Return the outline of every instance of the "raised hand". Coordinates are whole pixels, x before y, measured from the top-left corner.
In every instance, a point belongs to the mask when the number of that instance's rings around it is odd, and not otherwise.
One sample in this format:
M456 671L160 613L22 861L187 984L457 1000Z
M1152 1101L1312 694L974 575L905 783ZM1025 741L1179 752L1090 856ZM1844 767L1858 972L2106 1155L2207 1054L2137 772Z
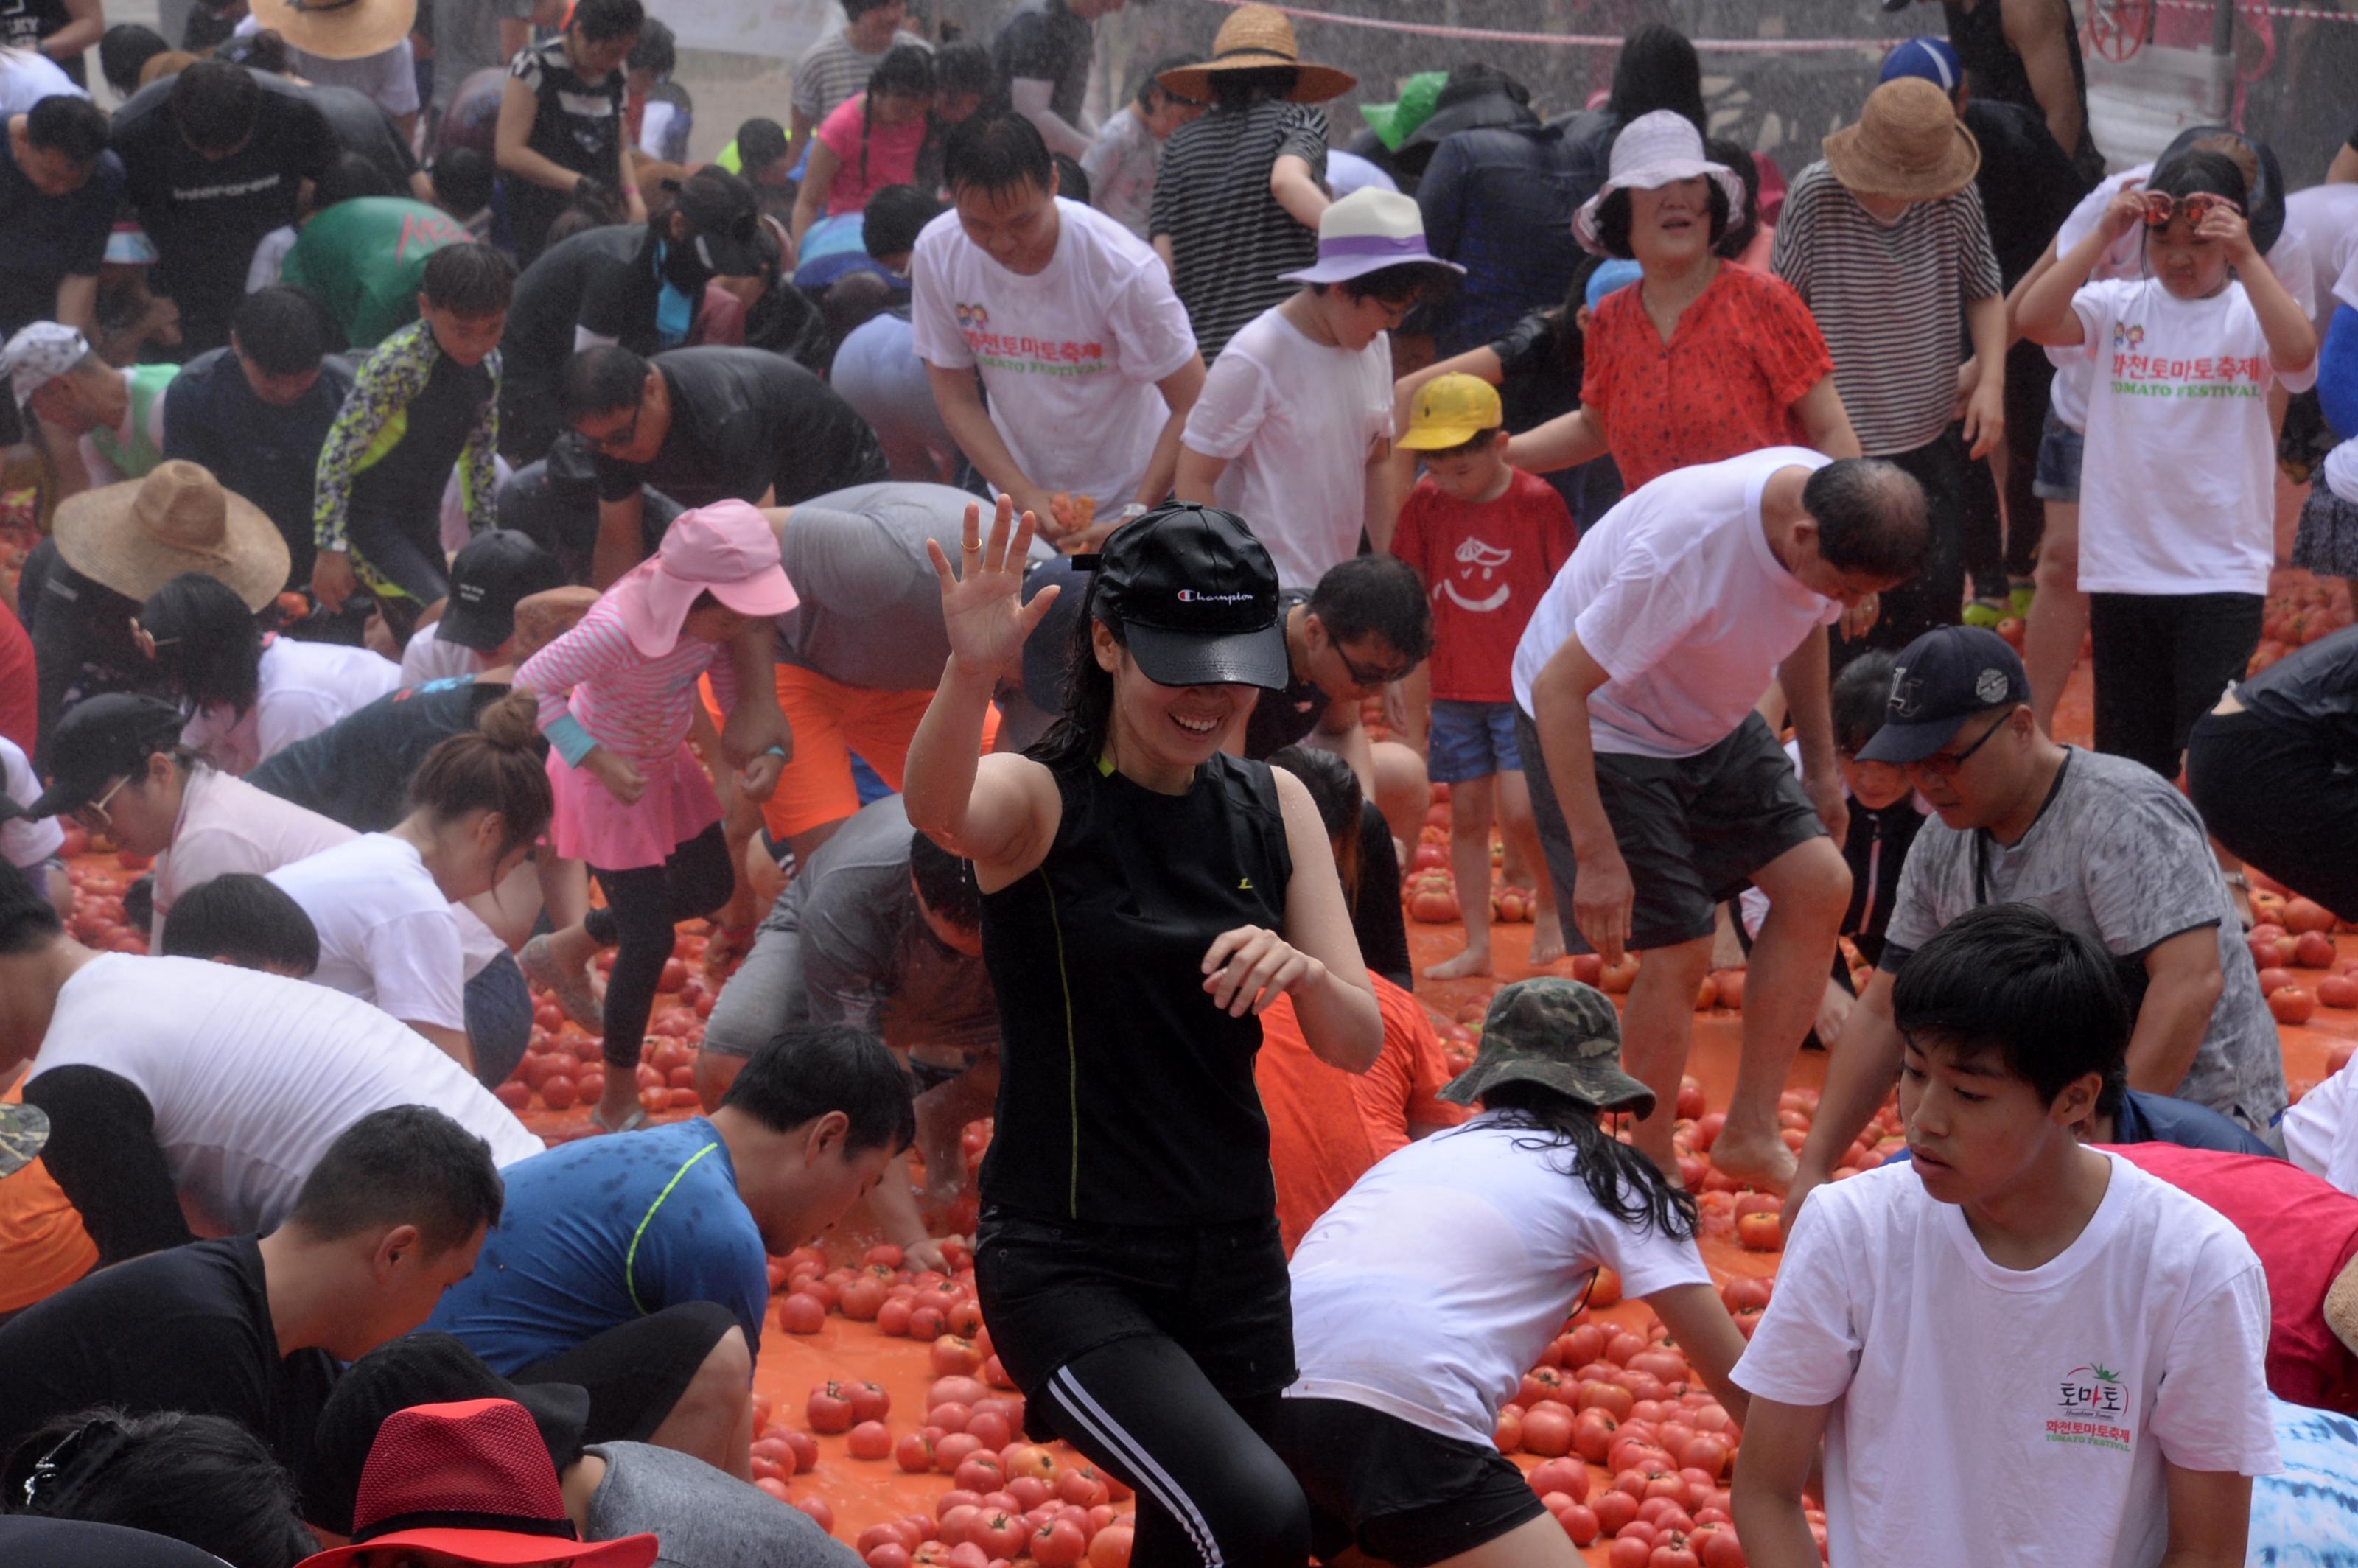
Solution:
M965 516L960 566L955 575L938 542L928 541L928 549L941 589L945 625L954 659L965 669L996 677L1018 654L1025 640L1054 603L1058 589L1044 589L1026 605L1020 597L1024 568L1037 524L1029 511L1016 522L1011 498L1000 496L987 539L981 535L979 505L968 503Z

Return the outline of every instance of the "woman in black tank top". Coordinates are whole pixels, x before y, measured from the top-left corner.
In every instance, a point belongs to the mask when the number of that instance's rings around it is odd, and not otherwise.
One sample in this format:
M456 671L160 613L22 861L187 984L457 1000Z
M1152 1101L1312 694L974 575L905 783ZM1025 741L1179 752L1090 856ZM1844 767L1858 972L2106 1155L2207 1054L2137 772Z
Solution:
M1222 752L1263 689L1282 689L1289 679L1274 567L1240 519L1216 508L1170 503L1117 531L1089 579L1063 722L1030 754L978 756L990 694L1054 596L1020 601L1021 571L1033 530L1002 498L986 543L969 506L958 574L933 546L953 655L909 752L905 796L912 824L973 861L983 895L983 947L1001 1012L1001 1077L993 1144L982 1168L977 1283L995 1349L1027 1399L1027 1422L1063 1436L1139 1492L1139 1568L1297 1568L1308 1553L1308 1505L1262 1434L1294 1369L1287 1271L1275 1218L1267 1124L1252 1080L1261 1008L1289 993L1312 1050L1347 1071L1364 1071L1379 1051L1382 1028L1321 822L1300 781Z

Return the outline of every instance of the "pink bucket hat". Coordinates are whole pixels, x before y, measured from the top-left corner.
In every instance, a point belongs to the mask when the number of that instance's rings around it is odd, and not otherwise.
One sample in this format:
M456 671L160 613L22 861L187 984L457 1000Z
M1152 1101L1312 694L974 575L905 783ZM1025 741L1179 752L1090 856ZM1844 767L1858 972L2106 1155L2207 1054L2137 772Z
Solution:
M756 618L781 615L797 607L799 598L784 571L776 535L760 510L741 501L727 500L680 515L668 526L657 554L625 575L611 590L632 643L644 657L659 658L674 649L693 600L707 589L730 610Z

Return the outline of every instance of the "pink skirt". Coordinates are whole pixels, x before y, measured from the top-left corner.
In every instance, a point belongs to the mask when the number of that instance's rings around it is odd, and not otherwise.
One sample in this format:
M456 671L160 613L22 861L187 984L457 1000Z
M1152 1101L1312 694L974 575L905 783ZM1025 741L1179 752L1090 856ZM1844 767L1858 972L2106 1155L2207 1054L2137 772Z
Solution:
M546 762L555 803L551 838L558 854L609 871L662 865L676 849L722 818L721 809L712 784L692 749L683 741L665 766L647 769L646 789L635 804L619 802L592 773L568 764L553 747Z

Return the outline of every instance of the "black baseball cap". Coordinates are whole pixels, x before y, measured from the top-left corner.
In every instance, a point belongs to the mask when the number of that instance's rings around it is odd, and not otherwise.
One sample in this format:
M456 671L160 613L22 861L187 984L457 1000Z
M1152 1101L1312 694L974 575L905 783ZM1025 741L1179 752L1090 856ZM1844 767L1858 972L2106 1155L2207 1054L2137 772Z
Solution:
M1894 663L1887 720L1856 754L1859 761L1902 764L1922 761L1945 745L1969 719L1995 708L2030 701L2030 690L2024 667L2014 649L1992 630L1955 624L1926 633L1909 643Z
M1120 622L1129 653L1146 676L1163 686L1241 684L1282 691L1291 681L1290 662L1280 613L1279 579L1271 557L1241 517L1217 507L1170 501L1115 530L1096 560L1094 602L1099 618Z
M109 781L138 772L151 754L176 746L186 721L177 705L148 696L109 692L90 697L70 708L57 723L48 754L54 773L49 788L24 812L28 817L50 817L79 810L103 792Z
M775 255L763 247L759 199L746 181L714 166L700 169L678 184L675 197L676 210L687 219L694 232L692 241L701 261L713 274L725 276L760 276L774 265Z
M458 554L451 564L448 606L436 632L437 640L486 654L497 648L513 635L516 603L529 595L566 585L566 578L556 557L543 549L526 534L512 529L492 529L475 535Z

